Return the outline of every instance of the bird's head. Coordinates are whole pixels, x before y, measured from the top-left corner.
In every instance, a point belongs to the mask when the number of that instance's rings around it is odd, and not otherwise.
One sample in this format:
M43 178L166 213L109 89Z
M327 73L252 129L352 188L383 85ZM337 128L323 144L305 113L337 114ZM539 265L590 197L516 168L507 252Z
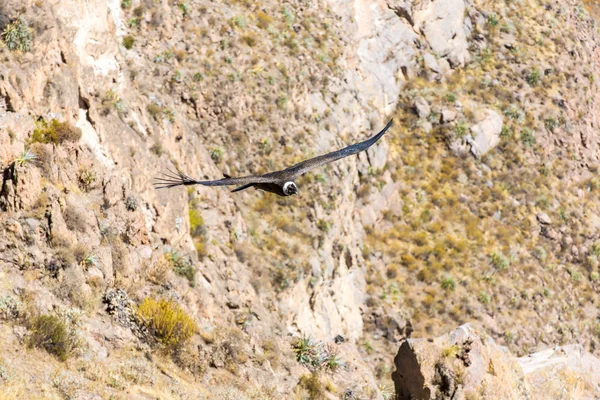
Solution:
M298 190L297 187L294 182L286 182L283 186L283 193L287 196L298 194Z

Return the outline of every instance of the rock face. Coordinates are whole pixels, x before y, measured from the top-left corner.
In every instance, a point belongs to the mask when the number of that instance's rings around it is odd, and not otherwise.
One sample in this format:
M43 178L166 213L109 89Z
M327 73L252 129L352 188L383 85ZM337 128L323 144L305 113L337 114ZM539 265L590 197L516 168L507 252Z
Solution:
M516 358L505 347L497 345L487 334L469 324L461 326L453 332L432 340L422 339L407 339L401 345L395 360L396 371L392 375L395 384L397 399L458 399L473 398L496 399L592 399L600 393L600 360L585 351L580 345L564 346L539 352L526 357Z
M441 57L447 58L451 65L456 66L460 66L469 60L468 45L467 38L470 34L470 27L471 23L469 19L465 19L465 2L462 0L437 0L432 2L427 1L419 2L421 8L414 10L414 29L422 33L433 50Z

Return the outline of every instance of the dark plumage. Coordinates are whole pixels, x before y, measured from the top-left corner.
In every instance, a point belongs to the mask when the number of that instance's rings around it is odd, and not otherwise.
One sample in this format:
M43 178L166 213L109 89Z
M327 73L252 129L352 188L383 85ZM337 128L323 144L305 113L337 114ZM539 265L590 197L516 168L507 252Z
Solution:
M198 181L193 179L181 172L168 170L168 173L162 173L162 176L155 178L155 184L156 188L169 188L182 185L186 186L199 184L206 186L220 186L239 185L232 192L240 191L252 187L277 194L281 196L287 196L299 193L294 181L300 176L312 169L323 165L358 153L367 149L377 142L386 132L392 124L394 120L390 120L386 126L376 135L362 142L351 145L337 151L332 152L306 160L285 169L257 176L233 177L226 175L223 179L208 181Z

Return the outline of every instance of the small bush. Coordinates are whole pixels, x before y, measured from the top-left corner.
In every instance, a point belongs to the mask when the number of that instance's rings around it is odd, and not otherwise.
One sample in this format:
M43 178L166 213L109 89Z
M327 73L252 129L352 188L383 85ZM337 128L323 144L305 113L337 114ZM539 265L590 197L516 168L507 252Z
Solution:
M33 318L30 322L30 329L31 333L28 344L31 347L43 348L50 353L56 356L59 360L64 361L70 356L77 346L78 342L74 330L58 317L53 315L41 315Z
M153 118L157 119L163 111L162 107L154 103L150 103L147 107L147 110Z
M456 100L456 95L452 93L449 93L445 95L445 100L449 103L455 103L457 99Z
M123 45L126 49L130 50L133 46L135 41L135 39L130 35L123 37Z
M263 29L267 29L273 22L273 18L269 15L264 12L260 11L257 14L257 26Z
M14 161L17 166L21 167L33 162L37 160L38 158L36 154L34 153L29 149L25 149L20 155L16 157Z
M491 263L496 269L501 270L505 270L510 265L510 261L509 260L504 254L495 252L490 255L490 261Z
M320 219L317 221L317 225L318 229L326 233L329 232L331 226L330 225L328 222L322 219Z
M198 237L202 236L206 234L206 229L204 225L204 221L200 213L197 209L190 207L189 211L190 229L190 235L193 237Z
M232 21L234 25L240 28L245 28L247 25L247 21L246 17L242 15L237 15L239 16L235 16Z
M450 276L449 276L442 279L441 284L442 288L446 290L453 291L455 290L456 284L454 278Z
M296 360L300 363L312 369L324 369L333 372L344 366L344 363L338 356L337 348L329 345L326 347L322 341L316 341L309 337L303 337L295 340L292 345L293 350L296 356Z
M30 139L29 138L29 143L44 143L61 144L67 142L76 142L81 138L82 134L80 129L73 126L66 122L60 122L54 118L49 122L42 119L36 123L36 126Z
M14 51L18 50L19 51L26 52L31 50L32 36L32 32L25 21L20 17L6 26L1 35L2 39L7 46L9 50Z
M24 311L22 303L18 300L16 300L9 296L0 296L0 320L5 319L3 320L15 319L22 315Z
M458 123L455 127L455 133L457 137L461 138L467 135L468 131L468 127L463 123Z
M198 330L193 319L175 303L166 299L155 300L147 297L138 308L137 313L141 323L156 340L163 346L170 351L178 349Z
M83 191L87 192L92 189L97 179L95 172L88 168L84 167L80 170L78 180L79 186Z
M522 143L527 146L533 146L536 142L535 137L531 129L527 128L524 128L521 133L520 138Z
M213 148L211 151L211 158L216 164L220 163L223 157L224 152L223 151L221 148Z
M164 147L163 147L161 143L157 142L150 147L150 151L156 155L160 157L161 155L165 153Z
M303 389L308 393L310 399L319 400L323 399L327 399L326 391L323 385L320 381L318 375L312 374L309 376L305 375L301 376L297 386Z
M487 22L490 26L495 27L497 26L499 22L499 18L497 14L495 13L490 13L487 18Z
M539 82L541 77L541 73L539 69L535 68L526 75L526 80L530 86L535 87L537 86Z
M204 75L200 72L198 72L193 75L192 80L195 82L199 82L204 80Z
M125 205L126 209L129 211L136 211L138 207L138 202L136 197L132 195L130 195L126 198Z
M249 35L245 35L242 37L242 41L247 45L250 47L254 47L257 43L257 40L255 36L250 34Z
M176 251L172 251L165 254L165 258L170 261L174 272L178 275L185 277L189 281L190 286L194 287L195 283L194 279L197 271L195 266L190 262L183 257Z

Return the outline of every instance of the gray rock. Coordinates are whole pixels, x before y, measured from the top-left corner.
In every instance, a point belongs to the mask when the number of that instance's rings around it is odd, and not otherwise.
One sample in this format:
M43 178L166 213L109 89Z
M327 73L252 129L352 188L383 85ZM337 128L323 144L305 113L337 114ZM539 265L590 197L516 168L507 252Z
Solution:
M429 53L426 53L423 57L424 65L427 69L436 73L440 73L441 70L439 65L435 56Z
M490 110L486 110L485 113L486 114L482 121L471 127L471 131L473 138L471 141L471 152L475 157L479 158L498 145L500 141L500 134L502 129L503 123L502 117L494 111Z
M542 212L538 212L536 216L537 220L542 224L548 225L551 224L551 220L549 216L546 213Z
M457 113L454 111L446 109L443 109L441 113L441 122L443 123L447 123L451 122L455 120L457 116Z
M419 97L414 101L413 105L414 109L419 117L421 118L425 118L429 116L431 112L431 109L429 104L423 97Z

